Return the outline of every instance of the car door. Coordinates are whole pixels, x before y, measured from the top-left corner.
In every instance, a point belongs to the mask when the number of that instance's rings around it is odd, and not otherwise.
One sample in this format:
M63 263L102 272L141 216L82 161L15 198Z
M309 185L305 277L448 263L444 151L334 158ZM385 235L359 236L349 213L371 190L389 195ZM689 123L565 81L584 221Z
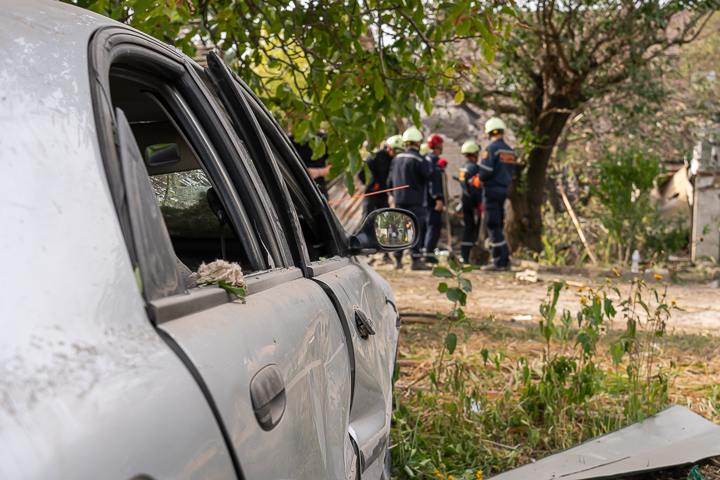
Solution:
M353 393L348 426L348 433L357 445L362 478L382 478L386 465L392 403L392 380L399 325L392 292L388 285L377 273L356 257L343 258L344 241L347 237L325 200L321 198L287 138L260 102L217 56L210 54L208 58L208 71L220 93L227 109L233 115L239 136L256 136L266 164L277 165L271 173L282 179L292 206L291 211L298 220L292 225L297 241L303 245L302 261L307 277L327 293L342 320L347 343L351 350ZM360 315L370 318L377 328L375 334L364 337L358 331L356 318ZM257 125L244 125L243 117L248 117L248 110L256 117ZM331 258L312 257L313 252L335 253Z
M148 178L133 200L141 204L138 215L154 226L149 235L129 227L148 313L161 336L185 364L201 388L222 430L241 479L297 478L302 479L356 478L357 457L346 429L350 399L351 382L348 347L336 309L320 286L303 276L302 270L282 254L285 245L268 245L276 237L281 244L285 233L281 230L261 237L256 226L273 222L271 217L253 219L245 205L250 195L259 206L263 188L237 140L225 126L221 113L188 64L178 64L174 54L150 39L125 36L116 40L100 37L111 66L113 48L122 49L122 68L133 68L133 81L139 82L148 74L158 82L144 81L143 88L129 89L126 77L117 96L106 73L104 90L116 101L126 101L137 112L143 112L141 95L132 103L126 97L136 90L162 106L189 146L181 151L192 151L230 219L231 229L248 259L247 285L248 295L243 303L217 287L189 288L178 273L177 260L178 244L167 227L169 209L160 210ZM116 130L123 131L124 160L148 177L148 160L139 149L131 132L159 122L140 119L129 125L118 110ZM134 55L141 59L148 57L148 49L153 55L152 71L142 72L147 63L133 61ZM269 258L247 253L258 250L257 245ZM164 62L170 62L172 71L164 75ZM274 268L257 270L275 261ZM262 215L263 209L256 208L254 215ZM205 239L192 245L205 245Z

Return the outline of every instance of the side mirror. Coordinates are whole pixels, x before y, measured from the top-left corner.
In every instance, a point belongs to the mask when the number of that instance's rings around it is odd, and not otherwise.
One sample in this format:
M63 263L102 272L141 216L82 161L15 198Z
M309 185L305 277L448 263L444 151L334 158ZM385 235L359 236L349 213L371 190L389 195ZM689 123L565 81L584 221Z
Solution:
M418 220L414 214L406 210L391 208L374 210L366 217L355 234L348 237L348 254L368 254L380 251L391 251L402 250L413 247L419 240L418 235Z

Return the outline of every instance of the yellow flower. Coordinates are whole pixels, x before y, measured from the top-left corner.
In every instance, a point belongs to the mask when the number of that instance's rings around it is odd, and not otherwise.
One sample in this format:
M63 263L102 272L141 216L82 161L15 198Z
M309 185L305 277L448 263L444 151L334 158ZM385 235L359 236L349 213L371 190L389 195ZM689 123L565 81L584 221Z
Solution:
M568 290L569 288L569 284L566 284L565 286L565 290Z
M454 480L454 479L453 475L449 475L448 480Z
M672 299L671 304L673 307L677 307L677 304L675 300L673 300Z
M619 276L619 274L617 270L615 269L617 268L612 268L612 270L616 276Z
M661 280L662 278L662 276L658 274L655 274L654 277L656 280Z
M578 288L577 293L581 293L584 289L586 287L582 286Z
M637 277L634 277L634 282L638 282L641 280Z
M581 300L579 300L582 305L586 305L587 303L587 298L583 297L581 298L579 299Z
M438 478L444 478L442 474L441 474L439 470L438 471L436 468L435 473Z
M599 294L596 294L596 302L599 303L600 303L600 298Z
M482 480L482 470L478 470L478 471L476 475L477 480Z
M606 282L611 282L611 279L607 277L605 277Z

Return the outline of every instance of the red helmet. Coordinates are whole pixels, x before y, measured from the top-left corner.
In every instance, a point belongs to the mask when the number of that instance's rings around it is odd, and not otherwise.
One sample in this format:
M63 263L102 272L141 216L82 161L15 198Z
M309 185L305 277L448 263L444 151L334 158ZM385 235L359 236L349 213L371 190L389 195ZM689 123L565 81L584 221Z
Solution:
M443 158L442 158L438 160L437 165L442 168L445 168L447 165L447 160Z
M443 142L443 138L438 134L432 134L427 138L427 143L430 148L434 148L442 144Z

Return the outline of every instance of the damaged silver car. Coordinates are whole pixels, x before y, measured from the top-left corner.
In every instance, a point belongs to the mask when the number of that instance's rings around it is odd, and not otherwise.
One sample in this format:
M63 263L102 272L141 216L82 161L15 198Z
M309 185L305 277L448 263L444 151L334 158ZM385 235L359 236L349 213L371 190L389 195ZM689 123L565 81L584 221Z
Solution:
M344 231L270 112L216 54L209 54L205 68L157 40L99 15L57 2L0 0L0 38L4 47L0 63L0 249L5 272L0 278L0 478L7 479L385 479L389 478L389 439L394 365L400 322L390 286L356 255L406 248L418 239L389 243L380 226L391 217L414 228L414 216L399 210L375 211L353 235ZM200 287L191 275L201 265L219 260L238 265L248 286L245 304L217 285Z

